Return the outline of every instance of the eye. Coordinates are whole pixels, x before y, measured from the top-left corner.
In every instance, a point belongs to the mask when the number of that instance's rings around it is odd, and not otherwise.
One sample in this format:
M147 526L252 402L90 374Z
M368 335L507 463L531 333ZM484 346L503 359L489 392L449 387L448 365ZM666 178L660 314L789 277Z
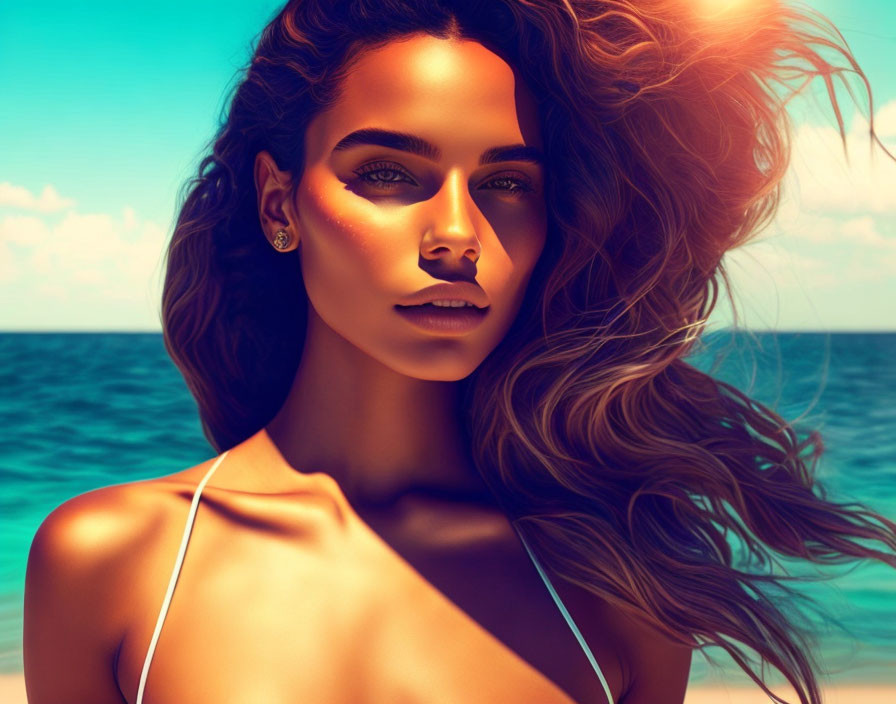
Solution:
M403 183L414 185L419 185L404 168L393 162L373 162L362 166L354 172L360 181L379 190L388 191L393 190ZM518 173L501 174L486 181L480 188L499 191L512 196L518 197L536 190L528 178Z
M391 190L403 183L417 184L403 168L396 164L389 162L376 162L374 163L366 164L354 172L363 183L373 185L376 189Z
M521 195L535 190L528 178L522 177L516 174L501 174L485 183L484 185L495 184L500 184L492 188L487 188L487 190L499 190L504 191L511 195Z

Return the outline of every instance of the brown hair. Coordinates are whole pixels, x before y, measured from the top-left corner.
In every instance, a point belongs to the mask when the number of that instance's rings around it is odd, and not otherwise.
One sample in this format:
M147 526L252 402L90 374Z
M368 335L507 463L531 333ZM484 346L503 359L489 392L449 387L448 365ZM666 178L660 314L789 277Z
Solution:
M553 571L617 606L641 615L672 639L695 647L720 646L776 701L741 646L745 645L784 674L804 704L821 702L808 635L787 611L796 594L784 581L794 577L735 568L728 535L737 536L760 566L779 554L824 564L871 557L896 566L896 524L860 505L830 502L813 475L822 446L817 432L801 437L792 425L764 405L686 362L727 279L721 257L766 225L775 211L790 150L785 102L815 76L822 76L843 134L833 81L853 74L865 83L872 118L870 87L841 36L823 17L772 2L750 3L737 22L703 20L679 0L305 0L289 2L265 29L211 150L189 186L168 251L163 300L165 344L196 398L206 436L220 452L263 428L282 405L297 368L304 340L306 298L297 259L272 250L260 230L252 171L255 154L267 149L298 185L303 169L304 131L311 118L336 101L341 81L362 51L414 33L479 40L518 69L538 99L548 171L549 234L519 315L505 339L462 385L466 432L479 470L509 514ZM883 543L886 552L862 544L865 539Z

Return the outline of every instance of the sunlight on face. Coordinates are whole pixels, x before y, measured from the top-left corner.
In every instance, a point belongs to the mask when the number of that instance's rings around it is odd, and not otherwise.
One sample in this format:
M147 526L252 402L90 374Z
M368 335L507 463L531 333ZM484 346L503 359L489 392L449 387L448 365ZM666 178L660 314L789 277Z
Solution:
M424 34L365 53L347 78L338 103L311 121L305 136L306 160L295 203L299 221L301 267L311 307L308 335L314 335L314 326L322 323L369 356L400 373L422 379L454 381L470 374L501 340L517 315L528 280L543 248L546 234L543 167L539 160L542 147L535 101L505 61L477 42L442 40ZM461 334L426 331L414 326L394 308L417 291L439 283L471 281L491 307L477 328ZM518 149L500 153L495 149L512 146Z

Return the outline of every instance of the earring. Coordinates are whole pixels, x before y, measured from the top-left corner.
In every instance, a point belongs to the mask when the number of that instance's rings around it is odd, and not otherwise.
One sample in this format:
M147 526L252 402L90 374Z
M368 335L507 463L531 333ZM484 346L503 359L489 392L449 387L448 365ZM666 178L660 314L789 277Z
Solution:
M273 246L277 249L282 250L286 249L289 245L290 241L290 237L288 232L282 228L276 232L273 242Z

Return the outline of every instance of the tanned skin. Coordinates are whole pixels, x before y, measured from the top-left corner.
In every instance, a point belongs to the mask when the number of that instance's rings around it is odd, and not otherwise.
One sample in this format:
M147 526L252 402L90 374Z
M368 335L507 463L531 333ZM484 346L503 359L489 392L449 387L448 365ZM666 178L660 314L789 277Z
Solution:
M465 703L603 704L606 699L597 677L506 518L481 480L462 439L456 381L469 376L502 339L517 315L527 283L546 243L545 167L529 160L479 164L486 150L518 144L541 150L535 99L504 60L477 42L445 40L420 35L365 53L348 78L338 103L313 119L305 135L306 157L297 192L266 151L256 155L255 172L260 223L268 240L284 227L298 256L309 299L305 349L287 399L271 424L232 449L204 490L182 571L148 676L145 704L194 702ZM172 569L193 491L214 460L169 476L96 490L67 501L47 518L36 535L29 558L25 606L25 672L30 704L134 702L143 662ZM595 655L619 704L681 704L692 653L586 591L554 578L555 584ZM393 307L424 287L462 279L482 288L490 308L481 326L464 334L421 332L397 313ZM333 151L344 136L369 127L416 135L439 149L428 156L367 143ZM356 171L379 163L377 175Z

